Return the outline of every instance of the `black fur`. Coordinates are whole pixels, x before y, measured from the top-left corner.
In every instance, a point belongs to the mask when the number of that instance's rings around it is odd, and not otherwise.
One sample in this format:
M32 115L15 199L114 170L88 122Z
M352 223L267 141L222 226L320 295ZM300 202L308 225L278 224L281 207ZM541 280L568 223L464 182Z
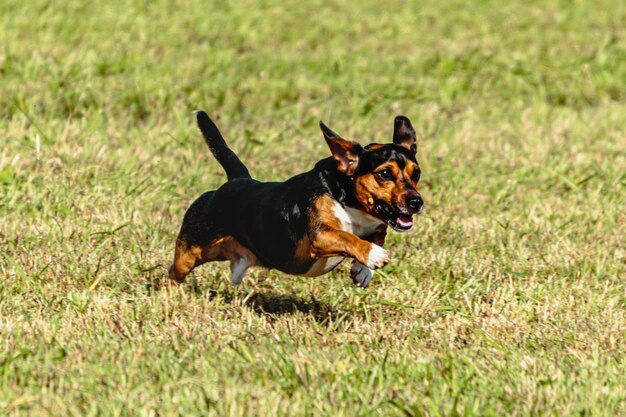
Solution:
M378 166L387 161L396 161L400 169L404 169L407 160L417 163L416 157L414 153L403 146L397 145L386 145L383 147L372 150L368 149L369 145L365 147L366 152L365 156L361 156L358 169L355 175L362 175L366 173L371 172Z
M221 134L214 123L204 111L196 111L197 123L210 150L214 156L223 167L227 175L228 180L236 178L250 178L249 171L232 150L227 145Z
M296 244L308 232L309 218L309 209L316 198L323 194L328 194L338 201L345 202L355 200L345 191L350 180L337 172L335 161L330 157L317 163L313 170L296 176L284 182L262 182L249 178L238 178L228 181L216 190L205 193L193 203L187 211L179 237L186 241L188 245L206 245L216 238L229 234L255 254L264 267L278 269L289 274L301 274L307 271L310 265L294 265L293 258Z

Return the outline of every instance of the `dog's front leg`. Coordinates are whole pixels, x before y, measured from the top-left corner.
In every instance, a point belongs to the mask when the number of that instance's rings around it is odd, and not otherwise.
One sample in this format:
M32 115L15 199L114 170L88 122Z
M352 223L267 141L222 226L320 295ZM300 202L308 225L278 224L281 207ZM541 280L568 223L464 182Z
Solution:
M365 289L371 281L374 274L374 269L371 269L357 260L354 261L350 271L350 276L354 284ZM364 240L366 240L382 247L386 236L386 226L382 226L379 231L364 237Z
M349 256L371 269L377 269L386 265L389 260L388 252L378 245L364 240L353 234L341 230L333 229L323 229L316 234L312 241L313 254L318 258L337 256Z

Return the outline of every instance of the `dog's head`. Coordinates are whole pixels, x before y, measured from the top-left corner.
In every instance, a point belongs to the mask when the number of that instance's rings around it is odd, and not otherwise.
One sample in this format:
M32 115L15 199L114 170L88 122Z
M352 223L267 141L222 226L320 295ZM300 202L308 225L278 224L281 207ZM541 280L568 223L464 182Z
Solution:
M413 225L412 215L421 212L424 202L417 190L421 172L416 156L416 134L408 118L404 116L397 116L394 121L393 143L389 144L374 143L363 147L357 143L343 139L320 121L320 126L339 171L351 179L355 197L364 212L380 219L397 231L408 231Z

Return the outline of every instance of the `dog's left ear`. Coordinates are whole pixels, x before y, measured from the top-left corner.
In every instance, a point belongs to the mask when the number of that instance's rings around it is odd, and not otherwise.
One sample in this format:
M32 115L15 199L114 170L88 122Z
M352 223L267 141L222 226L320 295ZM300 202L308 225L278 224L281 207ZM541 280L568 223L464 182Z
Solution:
M320 127L323 133L325 139L331 151L333 157L337 163L338 170L346 175L350 176L354 174L358 167L359 157L363 151L362 146L357 143L343 139L329 128L320 120Z
M415 154L416 152L416 133L410 121L406 116L399 115L394 119L394 124L393 143L400 145L408 149Z

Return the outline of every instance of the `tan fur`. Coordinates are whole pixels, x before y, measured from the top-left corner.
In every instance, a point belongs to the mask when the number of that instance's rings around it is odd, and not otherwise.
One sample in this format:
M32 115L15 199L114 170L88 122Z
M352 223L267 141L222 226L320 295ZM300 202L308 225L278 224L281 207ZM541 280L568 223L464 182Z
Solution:
M242 258L252 260L256 260L256 256L248 249L231 236L225 236L214 240L204 247L194 246L189 247L183 240L177 238L175 250L175 259L169 270L169 276L171 281L178 284L183 283L187 274L195 267L211 261L224 261L228 260L234 262Z
M367 263L367 258L372 247L371 243L353 234L341 230L341 223L334 213L335 202L330 196L324 195L315 200L313 206L314 213L313 220L309 226L309 233L297 243L294 262L299 263L307 263L317 259L336 256L353 257L363 263ZM385 230L386 226L382 225L381 230ZM384 231L381 238L384 242Z
M374 210L374 205L376 200L383 200L388 204L395 207L403 205L405 200L405 196L407 191L405 184L408 183L417 189L417 182L411 181L411 177L415 169L419 169L418 165L412 162L408 162L402 171L395 161L391 161L380 165L375 172L369 173L358 177L354 181L356 199L363 207L368 214L375 215ZM376 173L386 168L391 171L394 179L393 181L384 181L378 178Z

